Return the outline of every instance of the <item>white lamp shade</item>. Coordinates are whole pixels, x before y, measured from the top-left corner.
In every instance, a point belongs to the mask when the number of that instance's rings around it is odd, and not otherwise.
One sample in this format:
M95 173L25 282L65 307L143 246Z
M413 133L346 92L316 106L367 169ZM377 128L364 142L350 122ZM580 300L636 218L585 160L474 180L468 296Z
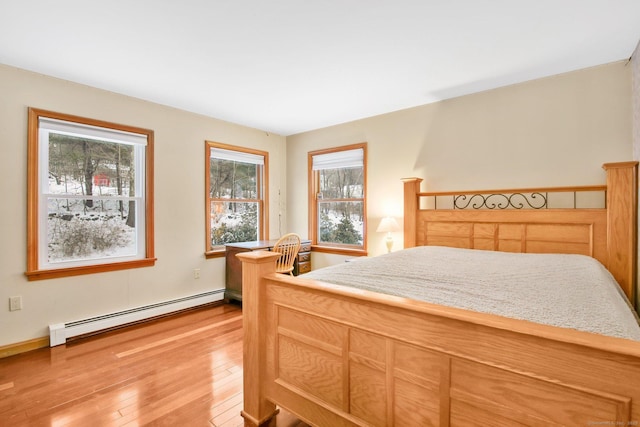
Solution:
M400 228L396 220L392 217L386 217L381 220L381 221L376 231L379 232L396 232L400 230Z

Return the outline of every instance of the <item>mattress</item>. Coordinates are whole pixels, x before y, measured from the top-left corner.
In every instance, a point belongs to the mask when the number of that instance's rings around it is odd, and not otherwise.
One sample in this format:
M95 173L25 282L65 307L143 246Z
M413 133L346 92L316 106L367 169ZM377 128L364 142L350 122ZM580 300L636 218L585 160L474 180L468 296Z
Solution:
M617 283L605 267L593 258L581 255L559 254L526 254L475 250L433 246L422 246L316 270L304 275L304 277L331 283L453 307L594 333L640 341L640 329L637 316Z

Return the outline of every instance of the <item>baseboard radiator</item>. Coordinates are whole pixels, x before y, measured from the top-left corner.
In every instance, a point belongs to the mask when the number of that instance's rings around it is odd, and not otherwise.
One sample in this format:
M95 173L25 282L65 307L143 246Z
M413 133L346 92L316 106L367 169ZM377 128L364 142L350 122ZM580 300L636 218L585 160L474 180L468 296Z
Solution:
M181 298L122 311L67 323L53 324L49 325L50 338L50 346L52 347L66 343L67 339L108 329L179 311L222 300L224 296L224 289L217 290Z

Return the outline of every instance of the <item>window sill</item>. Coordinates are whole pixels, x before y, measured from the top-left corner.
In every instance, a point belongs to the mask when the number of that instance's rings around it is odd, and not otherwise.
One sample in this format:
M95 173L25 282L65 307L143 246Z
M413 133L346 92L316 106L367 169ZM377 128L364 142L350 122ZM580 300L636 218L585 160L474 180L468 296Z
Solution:
M225 249L220 250L210 251L204 253L206 259L218 258L226 256L225 255Z
M312 252L318 252L336 254L342 255L359 256L367 256L368 252L363 249L358 249L339 247L312 245Z
M41 280L66 277L89 274L122 270L127 269L146 267L154 266L157 258L145 258L147 259L117 263L94 265L78 267L44 270L25 271L28 281Z

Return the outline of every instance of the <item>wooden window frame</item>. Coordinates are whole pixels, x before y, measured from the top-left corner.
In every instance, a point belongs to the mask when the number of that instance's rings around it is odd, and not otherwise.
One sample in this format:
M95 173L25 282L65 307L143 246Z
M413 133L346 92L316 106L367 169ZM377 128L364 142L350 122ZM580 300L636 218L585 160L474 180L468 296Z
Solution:
M154 132L151 130L72 115L33 108L28 109L28 150L27 179L27 268L25 274L29 281L57 278L143 267L153 266L156 260L154 253L154 163L153 148ZM144 258L127 261L121 261L51 269L40 269L39 256L39 221L40 215L39 208L39 151L40 147L39 134L39 121L41 117L144 135L147 139L147 144L145 148L145 194L144 198L145 214L145 253Z
M262 168L262 177L259 176L257 185L262 188L262 199L224 199L225 202L257 202L260 210L259 219L259 227L258 240L263 240L269 235L268 228L269 221L268 196L268 183L269 171L268 152L260 150L237 146L211 141L205 141L205 256L207 259L221 257L225 256L225 248L220 248L216 249L212 248L210 240L211 240L210 207L215 198L210 197L211 189L210 174L209 176L211 149L216 148L261 156L265 159Z
M356 256L367 256L367 213L367 142L360 143L324 149L308 152L308 195L309 217L309 235L312 241L312 251L336 254ZM355 150L353 149L363 149L363 181L364 189L362 198L357 200L362 200L363 204L363 242L362 247L350 245L319 243L318 228L317 195L319 188L319 172L313 171L313 157L319 155L343 151Z

